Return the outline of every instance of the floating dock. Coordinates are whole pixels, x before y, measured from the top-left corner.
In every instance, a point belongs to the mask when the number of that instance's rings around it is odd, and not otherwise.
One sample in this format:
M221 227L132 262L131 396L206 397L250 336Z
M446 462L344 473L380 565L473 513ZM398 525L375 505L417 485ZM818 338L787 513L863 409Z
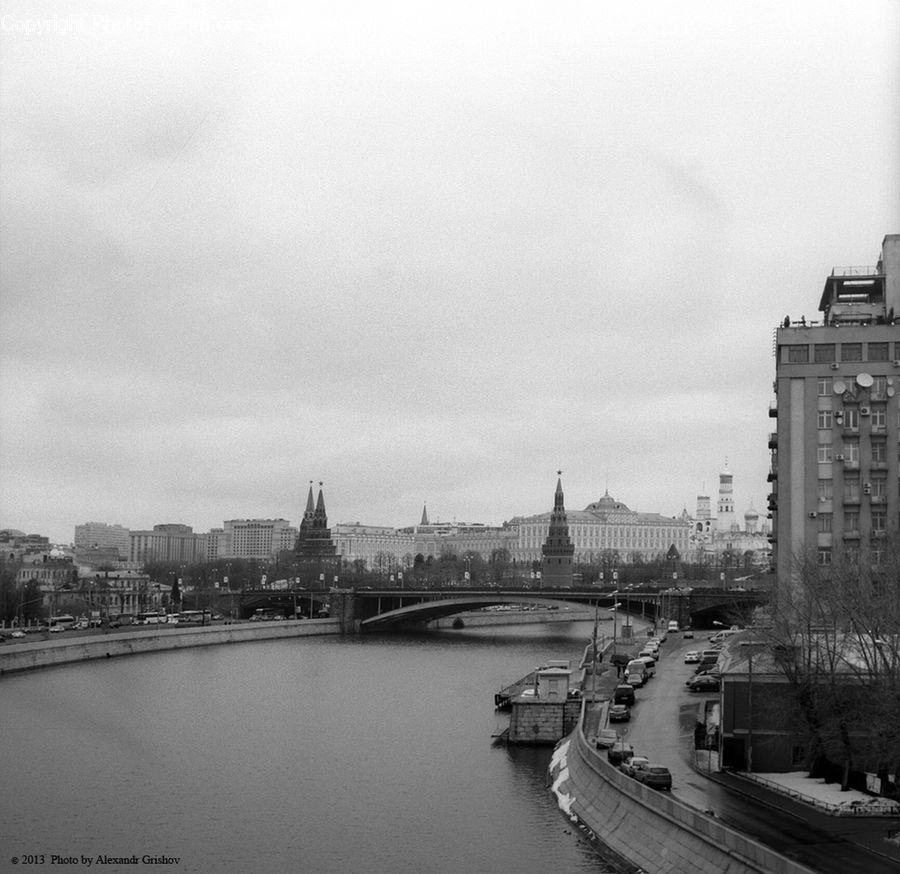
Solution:
M536 688L538 672L554 668L569 670L570 664L569 660L551 660L539 666L519 680L499 690L494 696L495 709L505 710L510 708L512 699L516 697L529 688Z

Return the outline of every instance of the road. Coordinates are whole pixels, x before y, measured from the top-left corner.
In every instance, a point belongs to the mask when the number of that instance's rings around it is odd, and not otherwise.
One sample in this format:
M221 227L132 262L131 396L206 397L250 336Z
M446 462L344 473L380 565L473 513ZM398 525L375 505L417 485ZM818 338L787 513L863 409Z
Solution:
M865 851L842 835L849 824L772 792L760 792L758 800L723 786L712 774L708 780L693 765L694 728L701 703L718 695L689 692L683 682L693 674L695 665L684 665L683 654L690 649L702 649L708 636L700 631L696 640L684 640L680 634L671 634L661 648L655 677L639 691L627 733L627 741L634 746L635 752L669 767L673 777L673 796L699 810L710 811L723 822L823 874L845 874L849 871L863 871L867 874L898 874L897 862Z

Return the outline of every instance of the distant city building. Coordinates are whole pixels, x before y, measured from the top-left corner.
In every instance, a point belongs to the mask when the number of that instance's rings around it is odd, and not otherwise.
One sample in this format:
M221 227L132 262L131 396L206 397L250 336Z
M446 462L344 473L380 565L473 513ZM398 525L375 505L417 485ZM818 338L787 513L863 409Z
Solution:
M876 266L834 268L827 278L818 308L823 314L821 321L792 320L787 317L776 331L775 404L770 407L770 415L777 420L776 431L769 435L772 463L769 478L772 485L768 507L774 522L775 570L780 583L793 579L799 558L814 555L820 566L827 567L840 558L867 567L877 567L883 556L885 538L898 527L898 402L900 398L900 235L886 235Z
M573 581L573 557L575 548L570 538L567 518L564 503L564 495L560 479L558 479L554 499L554 506L551 512L547 534L542 549L541 573L543 586L571 586Z
M719 488L716 517L710 516L710 496L698 495L696 515L691 521L692 527L689 550L684 556L687 560L703 564L727 564L734 567L769 567L771 552L767 525L759 526L759 514L752 506L743 514L744 528L740 526L735 514L733 498L733 476L726 463L725 468L719 473Z
M0 533L0 555L7 561L17 560L29 554L40 553L50 549L50 544L48 538L37 534L27 534L16 529L2 529Z
M238 520L225 520L224 525L224 552L217 554L216 558L268 559L277 557L280 552L294 549L298 535L298 529L294 527L285 519L242 519Z
M128 559L130 555L130 533L129 529L120 525L95 522L88 522L83 524L75 526L74 543L76 550L99 549L115 549L121 559Z
M619 561L650 560L665 556L670 546L674 545L682 555L689 551L691 523L687 517L668 517L653 513L642 513L632 510L623 503L610 496L608 490L601 499L590 504L582 511L567 511L568 530L574 549L574 562L601 563L605 557L616 553ZM536 561L542 558L542 547L550 527L551 512L534 516L513 518L506 524L517 534L510 556L516 561Z
M130 531L130 561L141 563L152 562L191 563L205 560L206 535L194 534L191 526L180 524L159 524L150 531Z

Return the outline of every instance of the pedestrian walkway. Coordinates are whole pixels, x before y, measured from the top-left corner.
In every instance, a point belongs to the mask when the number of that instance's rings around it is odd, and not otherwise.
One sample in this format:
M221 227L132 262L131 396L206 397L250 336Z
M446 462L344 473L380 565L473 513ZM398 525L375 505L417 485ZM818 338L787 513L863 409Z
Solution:
M805 821L813 827L865 850L895 862L900 866L900 816L868 816L862 815L844 816L829 812L816 805L816 799L811 796L804 799L799 793L780 792L767 780L768 785L750 775L740 772L718 770L717 754L713 751L708 762L706 754L695 759L695 769L698 774L715 782L728 790L752 799L757 802L786 812ZM700 754L706 751L696 751Z

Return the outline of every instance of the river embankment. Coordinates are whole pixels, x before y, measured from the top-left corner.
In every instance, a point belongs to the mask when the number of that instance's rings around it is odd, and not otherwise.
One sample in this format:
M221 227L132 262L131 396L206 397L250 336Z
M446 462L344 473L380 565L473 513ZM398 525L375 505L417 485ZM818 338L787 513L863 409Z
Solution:
M121 632L110 632L56 639L45 639L4 645L0 651L0 675L50 667L77 662L196 647L318 635L340 634L340 621L335 618L239 623L187 628L149 627Z
M578 825L594 835L613 851L648 874L663 874L674 871L690 871L701 874L810 874L810 869L729 828L715 819L658 790L646 787L607 762L589 743L580 725L556 747L550 767L552 788L562 810Z

